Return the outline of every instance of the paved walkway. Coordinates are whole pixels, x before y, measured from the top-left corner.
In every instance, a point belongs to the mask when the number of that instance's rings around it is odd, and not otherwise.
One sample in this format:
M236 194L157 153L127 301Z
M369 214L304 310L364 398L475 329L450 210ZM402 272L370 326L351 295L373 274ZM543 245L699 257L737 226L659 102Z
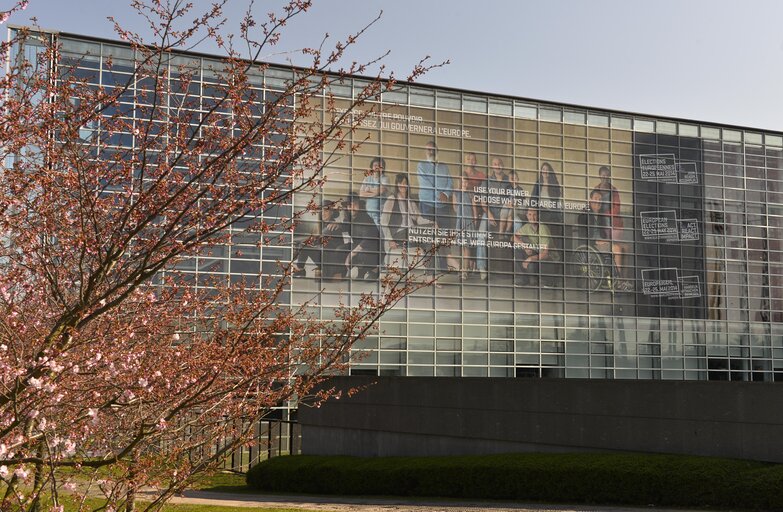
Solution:
M524 503L422 499L358 497L306 496L230 493L188 490L184 495L172 498L170 503L182 503L244 508L293 508L339 512L524 512L528 511L543 512L592 512L597 511L626 512L674 512L674 510L651 507L641 508L601 506L590 506L548 505Z

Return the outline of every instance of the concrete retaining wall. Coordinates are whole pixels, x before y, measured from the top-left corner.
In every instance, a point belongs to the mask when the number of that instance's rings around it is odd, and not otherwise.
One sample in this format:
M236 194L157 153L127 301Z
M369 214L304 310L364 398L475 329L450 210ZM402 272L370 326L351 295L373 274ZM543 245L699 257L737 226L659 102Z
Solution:
M318 408L299 407L299 420L302 425L302 452L308 454L340 454L366 456L475 454L532 451L631 451L704 455L783 462L783 389L776 383L545 379L371 377L339 377L328 383L342 389L374 383L354 396L329 401Z

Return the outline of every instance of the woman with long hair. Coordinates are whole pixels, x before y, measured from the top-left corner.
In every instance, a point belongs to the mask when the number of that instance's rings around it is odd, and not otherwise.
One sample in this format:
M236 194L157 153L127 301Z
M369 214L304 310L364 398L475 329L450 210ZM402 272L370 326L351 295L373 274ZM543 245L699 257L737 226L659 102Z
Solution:
M409 229L414 226L431 225L432 221L423 217L416 201L410 197L410 186L407 174L401 173L396 175L392 193L384 202L381 215L381 228L383 237L387 247L386 254L391 250L407 247L409 233Z
M557 201L562 199L562 188L555 172L552 166L549 162L542 162L538 176L531 193L531 200L537 201L533 206L538 208L542 207L540 203L549 200Z

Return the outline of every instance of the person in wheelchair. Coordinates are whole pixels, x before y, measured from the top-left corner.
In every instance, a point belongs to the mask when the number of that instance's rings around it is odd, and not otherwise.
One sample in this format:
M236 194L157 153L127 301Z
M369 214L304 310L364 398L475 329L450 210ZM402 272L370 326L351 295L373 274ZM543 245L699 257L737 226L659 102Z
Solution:
M598 188L591 190L587 215L587 232L589 244L595 248L600 254L611 255L611 263L614 268L612 277L616 278L615 288L622 290L628 290L632 288L631 284L623 278L622 272L625 267L624 263L626 248L624 243L613 240L613 229L611 217L604 203L605 194Z
M541 262L547 261L550 256L550 248L552 241L550 229L539 222L539 212L537 208L529 207L526 213L527 222L517 229L514 235L514 249L516 278L515 285L538 285L540 266Z

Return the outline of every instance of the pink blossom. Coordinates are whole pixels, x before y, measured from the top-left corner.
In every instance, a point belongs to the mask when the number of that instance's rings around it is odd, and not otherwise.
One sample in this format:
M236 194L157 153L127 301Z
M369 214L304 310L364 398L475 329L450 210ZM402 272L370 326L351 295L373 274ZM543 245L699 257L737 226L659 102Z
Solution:
M76 452L75 451L76 446L74 442L69 439L70 440L66 440L63 444L63 447L64 455L69 456L67 455L71 455Z
M258 318L259 302L274 301L274 297L233 288L233 283L217 281L214 297L179 279L169 264L158 274L154 262L177 262L201 253L200 245L230 244L231 229L220 235L226 211L261 211L281 186L286 190L308 179L299 166L320 159L321 149L313 149L300 161L279 151L279 162L292 165L295 178L275 180L275 165L257 164L263 179L253 174L239 179L232 162L241 151L262 140L277 123L261 120L259 129L247 133L247 143L237 141L233 130L239 125L224 123L223 116L197 113L204 122L206 145L200 148L202 134L191 145L170 133L170 123L186 120L153 108L155 119L146 119L142 108L132 121L100 115L101 109L115 101L110 90L63 83L44 73L25 82L30 97L7 94L17 74L6 57L7 80L0 82L0 96L8 99L8 110L21 113L6 120L9 144L16 148L38 143L46 161L25 160L17 175L6 172L0 196L0 210L15 214L0 216L0 229L19 249L4 251L2 260L11 259L0 276L0 302L9 332L0 348L0 387L12 387L15 379L29 389L0 411L0 462L6 463L0 473L9 477L18 467L9 451L26 458L37 450L44 428L50 445L44 456L55 463L78 453L88 455L122 451L140 435L138 447L131 445L157 472L164 469L188 479L195 468L209 465L210 452L190 449L223 434L223 419L258 413L270 403L285 403L294 394L307 394L306 379L277 390L266 384L294 373L293 358L277 359L266 341L267 318ZM101 131L142 134L157 126L148 141L138 141L132 151L103 152L107 139L75 145L61 143L50 133L71 132L69 122L82 115L101 119ZM291 346L302 346L302 363L342 360L323 347L300 323L307 319L281 313L273 328L291 332ZM192 418L192 414L204 415L205 428L189 436L177 436L178 443L159 443L162 432ZM357 321L346 311L337 327L325 322L323 331L353 339ZM301 143L294 137L290 152L323 145L325 133L304 134ZM178 161L204 176L185 187L180 180L187 174L167 168L167 164ZM243 75L226 70L229 97L242 98ZM260 225L259 234L292 229L293 218ZM184 159L155 158L144 164L140 157L149 141L154 143L149 149L160 155L183 153ZM160 185L135 187L137 172L155 181L162 171L176 179L156 181ZM109 185L119 184L127 193L104 195L100 191L109 168ZM153 83L161 95L168 86L170 70ZM139 55L153 62L157 48L138 47ZM12 0L16 7L0 15L4 21L28 3ZM196 29L218 25L208 11ZM226 155L208 162L198 155L214 150ZM178 464L185 449L201 460ZM52 297L51 280L56 279L63 297ZM166 2L149 1L165 18ZM122 249L124 243L130 253L104 254L112 246ZM217 379L206 379L218 369L215 365L228 367ZM126 93L135 102L144 96L133 88ZM217 397L208 407L202 406L201 396ZM247 339L235 327L248 322ZM125 39L135 39L135 34L116 27ZM94 150L116 160L94 159ZM28 100L38 96L52 99L41 104ZM151 271L163 277L163 286L151 278ZM317 177L307 189L324 186ZM33 466L27 465L23 476L32 477ZM156 72L139 68L140 78ZM265 237L257 247L276 241ZM283 343L280 356L291 352Z
M63 366L52 359L50 359L45 363L49 368L51 370L55 372L59 372L63 370Z

